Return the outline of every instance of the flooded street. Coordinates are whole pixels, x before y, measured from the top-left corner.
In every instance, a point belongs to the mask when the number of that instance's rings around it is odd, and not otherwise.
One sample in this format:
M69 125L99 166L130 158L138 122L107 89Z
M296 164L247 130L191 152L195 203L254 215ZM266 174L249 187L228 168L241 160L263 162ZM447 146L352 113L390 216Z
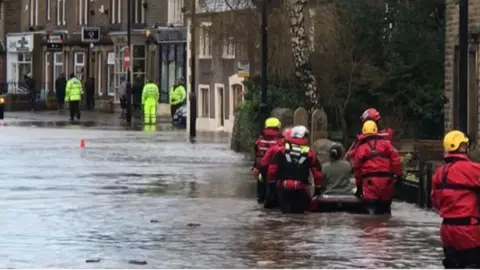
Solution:
M151 132L63 128L43 128L6 126L0 128L1 169L0 180L0 256L2 268L247 268L255 267L352 268L390 267L397 268L441 268L442 252L438 235L440 220L436 215L403 203L394 204L392 218L337 214L313 214L284 216L275 211L269 213L256 204L249 162L241 155L229 150L226 138L200 137L195 144L189 143L184 131ZM146 265L129 265L130 260L145 261ZM81 138L85 140L86 150L79 147ZM101 260L95 263L85 263L90 259Z

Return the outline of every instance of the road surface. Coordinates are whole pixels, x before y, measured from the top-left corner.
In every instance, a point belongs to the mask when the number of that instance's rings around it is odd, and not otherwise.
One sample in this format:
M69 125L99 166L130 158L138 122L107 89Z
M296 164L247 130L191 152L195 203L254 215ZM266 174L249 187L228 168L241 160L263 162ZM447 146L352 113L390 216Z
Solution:
M282 215L275 211L267 212L256 204L249 162L240 154L231 152L224 137L200 137L194 145L186 138L184 131L161 131L154 132L103 130L67 125L60 128L41 128L34 124L18 126L12 124L0 127L1 168L0 181L0 259L0 267L27 268L247 268L255 267L350 268L392 267L397 268L440 268L442 253L438 237L439 217L404 203L394 203L392 218L379 218L342 214L330 214ZM81 138L85 140L86 149L79 148Z

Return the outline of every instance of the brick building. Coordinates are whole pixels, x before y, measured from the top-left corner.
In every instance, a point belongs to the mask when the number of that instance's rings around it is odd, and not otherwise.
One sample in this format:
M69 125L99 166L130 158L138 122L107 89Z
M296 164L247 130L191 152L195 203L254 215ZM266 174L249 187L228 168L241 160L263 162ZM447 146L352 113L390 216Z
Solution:
M9 32L16 32L20 31L21 27L19 18L21 7L21 1L11 0L0 0L0 38L1 36L0 45L0 82L4 82L5 78L6 50L6 43L5 34Z
M115 90L120 82L120 77L127 74L124 64L124 54L127 47L127 0L18 0L17 18L19 27L6 31L7 57L6 81L16 82L21 81L24 74L31 72L36 79L38 89L55 91L54 81L60 73L74 73L83 80L94 76L97 97L101 99L111 97L118 102ZM150 78L162 85L162 93L167 93L174 78L162 76L161 55L162 44L158 38L165 36L165 32L179 31L183 30L183 0L132 0L132 47L130 48L132 79L144 80ZM94 42L82 41L82 33L89 33L83 29L99 27L99 40ZM186 36L177 42L185 51ZM175 75L184 76L185 66ZM169 64L174 67L184 63L183 59L177 63ZM4 2L14 2L14 0L4 0Z
M458 96L459 78L458 74L459 68L459 56L458 52L459 40L458 32L459 28L459 8L458 1L446 1L446 13L445 17L446 25L445 54L445 96L449 99L445 107L445 129L449 130L456 126L458 122ZM468 92L468 133L472 142L479 143L480 136L479 123L480 118L479 99L479 66L478 55L480 31L480 0L469 0L469 41L470 39L468 61L469 65L468 74L469 85Z

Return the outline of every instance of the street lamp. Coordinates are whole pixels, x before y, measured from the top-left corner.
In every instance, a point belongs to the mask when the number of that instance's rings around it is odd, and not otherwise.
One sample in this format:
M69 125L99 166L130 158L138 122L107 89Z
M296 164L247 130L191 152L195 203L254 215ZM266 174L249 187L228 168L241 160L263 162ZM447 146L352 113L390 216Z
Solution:
M269 115L267 103L267 95L268 81L267 77L268 45L268 34L267 30L268 24L268 0L262 0L261 15L261 92L260 115L260 130L264 129L264 123L266 119L267 119Z
M196 85L196 26L195 28L196 20L196 0L191 0L191 14L190 29L191 37L190 51L191 51L190 55L191 59L190 68L191 73L190 76L190 96L189 94L190 102L190 106L189 110L190 118L190 124L189 128L190 138L196 138L196 130L197 108Z
M128 67L127 72L127 84L126 99L127 103L126 114L126 120L128 124L131 124L132 120L132 95L131 74L131 65L132 67L131 63ZM132 32L131 26L132 14L131 14L133 9L132 6L132 0L127 0L127 50L131 51L131 30Z

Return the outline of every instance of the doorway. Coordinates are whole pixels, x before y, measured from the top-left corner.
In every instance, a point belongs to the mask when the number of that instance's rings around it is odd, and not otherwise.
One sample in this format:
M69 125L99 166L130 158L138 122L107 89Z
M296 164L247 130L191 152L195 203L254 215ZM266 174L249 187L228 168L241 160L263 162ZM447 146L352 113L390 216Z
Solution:
M224 86L222 85L218 85L216 86L217 96L217 101L218 111L217 115L218 119L218 125L219 127L223 127L224 125L225 116L224 112L225 110L224 97Z

